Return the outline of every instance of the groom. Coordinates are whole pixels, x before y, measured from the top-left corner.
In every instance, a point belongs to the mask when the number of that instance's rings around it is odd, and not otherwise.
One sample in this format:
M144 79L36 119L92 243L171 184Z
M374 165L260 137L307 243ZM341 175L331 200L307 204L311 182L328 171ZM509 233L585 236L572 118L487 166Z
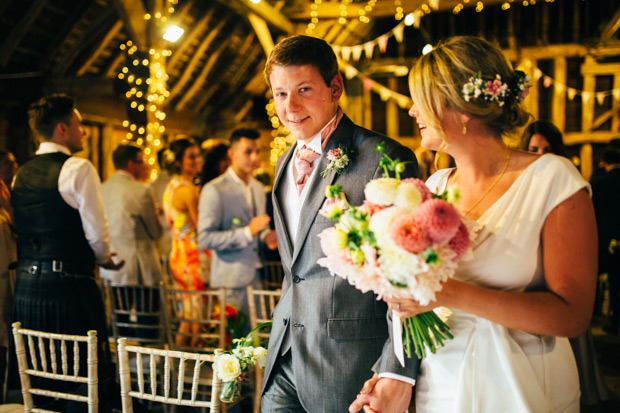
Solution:
M281 299L273 314L273 324L265 372L261 412L346 412L374 371L378 375L365 390L364 404L376 410L402 412L408 408L419 363L417 359L407 360L404 369L395 358L389 333L386 304L371 293L363 294L341 278L333 277L315 262L322 256L318 234L334 224L318 212L325 200L325 187L339 183L351 205L360 205L364 199L363 188L368 181L381 176L383 170L378 168L380 154L372 149L384 141L386 153L391 157L410 162L402 177L417 175L417 163L411 151L393 140L357 126L344 114L337 104L343 92L343 80L338 71L337 59L330 46L321 39L304 36L295 36L281 41L271 53L265 68L265 77L273 95L278 116L298 142L278 159L273 190L274 218L285 277ZM327 152L338 148L354 153L345 170L338 173L332 168L323 179L320 173L328 168ZM361 408L359 401L352 409Z

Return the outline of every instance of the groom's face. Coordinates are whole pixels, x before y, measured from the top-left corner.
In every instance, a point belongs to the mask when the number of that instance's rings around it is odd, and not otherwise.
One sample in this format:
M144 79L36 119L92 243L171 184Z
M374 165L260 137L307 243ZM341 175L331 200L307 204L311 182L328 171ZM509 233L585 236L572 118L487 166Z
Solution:
M343 83L341 75L337 74L332 80L330 86L327 85L317 69L313 65L291 66L274 65L269 76L277 114L280 120L288 129L296 139L309 143L312 139L333 117L338 107L338 102L343 90Z

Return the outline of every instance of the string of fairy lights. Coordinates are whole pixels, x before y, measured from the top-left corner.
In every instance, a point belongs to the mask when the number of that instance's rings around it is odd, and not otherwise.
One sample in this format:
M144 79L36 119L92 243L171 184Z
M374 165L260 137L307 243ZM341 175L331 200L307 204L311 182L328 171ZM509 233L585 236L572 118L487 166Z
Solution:
M126 61L117 77L125 82L126 89L125 94L127 101L127 117L121 124L126 131L125 140L142 147L146 162L150 170L150 180L155 179L158 173L157 164L157 153L164 143L163 135L166 129L164 123L166 116L164 104L170 93L167 87L168 75L166 71L166 59L173 53L168 48L153 47L145 51L132 41L129 40L118 47L125 53ZM146 13L143 17L146 21L153 20L157 23L165 23L174 12L178 0L167 0L167 5L162 12Z

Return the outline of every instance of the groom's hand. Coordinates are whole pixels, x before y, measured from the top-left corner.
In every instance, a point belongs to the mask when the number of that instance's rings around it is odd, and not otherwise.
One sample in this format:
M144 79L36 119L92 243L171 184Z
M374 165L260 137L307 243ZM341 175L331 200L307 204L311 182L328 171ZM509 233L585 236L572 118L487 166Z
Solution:
M363 409L364 412L369 413L375 412L380 413L401 413L407 411L411 401L412 385L403 381L387 378L379 378L376 373L372 378L365 383L363 388L349 408L349 412L358 412Z

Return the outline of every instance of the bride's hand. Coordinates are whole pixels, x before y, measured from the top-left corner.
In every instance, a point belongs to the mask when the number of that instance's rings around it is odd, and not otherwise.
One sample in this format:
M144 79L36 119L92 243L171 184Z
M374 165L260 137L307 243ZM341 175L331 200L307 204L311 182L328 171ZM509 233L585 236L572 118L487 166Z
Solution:
M388 306L393 313L403 319L407 318L430 311L439 306L449 306L446 300L447 296L457 282L450 279L442 284L442 290L436 293L436 300L425 306L420 305L419 301L412 299L397 298L387 297L383 297L383 299L388 305Z

